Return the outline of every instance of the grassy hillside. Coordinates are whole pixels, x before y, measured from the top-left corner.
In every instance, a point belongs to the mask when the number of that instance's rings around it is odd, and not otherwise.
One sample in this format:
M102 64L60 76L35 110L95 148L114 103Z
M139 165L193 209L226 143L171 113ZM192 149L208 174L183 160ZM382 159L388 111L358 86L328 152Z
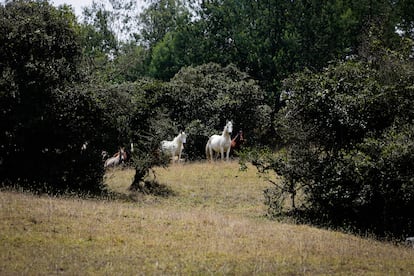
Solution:
M82 199L73 197L57 198L5 191L0 192L0 275L21 274L142 274L219 274L250 275L255 274L300 275L331 274L352 275L371 274L378 275L414 275L414 249L306 226L275 222L264 219L265 208L261 191L268 185L258 178L252 167L246 172L239 172L237 163L196 164L175 165L167 169L157 169L157 180L170 192L165 196L130 194L127 189L133 176L133 170L114 170L107 173L105 181L112 190L120 194L119 199L113 200Z

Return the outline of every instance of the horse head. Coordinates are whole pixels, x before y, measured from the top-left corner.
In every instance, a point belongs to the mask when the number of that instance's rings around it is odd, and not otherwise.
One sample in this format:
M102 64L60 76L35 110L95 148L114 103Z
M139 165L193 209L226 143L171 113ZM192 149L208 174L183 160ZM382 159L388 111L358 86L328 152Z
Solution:
M183 131L181 131L179 137L180 137L180 141L183 143L186 143L186 140L187 136L185 132Z
M233 130L233 125L232 121L228 121L226 124L225 128L224 126L224 131L228 133L229 134L231 134Z
M119 151L119 153L120 163L126 161L127 157L127 154L124 147L121 147Z
M107 159L108 157L109 156L107 151L102 151L101 153L102 159L103 161Z

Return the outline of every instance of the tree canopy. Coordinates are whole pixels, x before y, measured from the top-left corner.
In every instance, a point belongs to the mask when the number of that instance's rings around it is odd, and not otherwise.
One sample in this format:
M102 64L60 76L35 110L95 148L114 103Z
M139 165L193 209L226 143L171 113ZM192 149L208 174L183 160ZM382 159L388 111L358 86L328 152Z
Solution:
M0 23L2 31L0 38L0 66L1 70L0 83L1 108L0 155L1 161L0 170L1 180L17 181L22 186L52 189L69 189L101 190L102 169L97 171L88 166L90 161L84 161L80 154L82 144L88 140L91 134L88 128L95 124L99 124L99 111L94 107L94 103L87 93L75 93L67 89L69 85L81 79L81 46L78 39L77 21L71 11L65 8L56 9L47 2L14 1L0 6ZM85 173L88 177L83 177L81 172Z
M414 219L410 210L413 206L414 185L413 180L414 150L412 137L414 129L412 108L414 67L412 62L399 55L389 53L385 56L369 57L371 61L376 58L376 62L369 62L364 59L344 62L326 67L322 72L316 74L308 71L297 74L285 80L282 96L285 106L280 110L277 119L277 129L286 144L285 149L278 154L266 152L251 159L262 172L271 170L284 177L284 182L267 191L268 202L273 214L278 215L284 212L282 206L284 198L289 195L293 202L292 207L300 219L370 232L384 236L408 234L413 228ZM299 191L304 192L304 199L301 206L295 206L294 198ZM394 69L399 72L398 76L393 74Z

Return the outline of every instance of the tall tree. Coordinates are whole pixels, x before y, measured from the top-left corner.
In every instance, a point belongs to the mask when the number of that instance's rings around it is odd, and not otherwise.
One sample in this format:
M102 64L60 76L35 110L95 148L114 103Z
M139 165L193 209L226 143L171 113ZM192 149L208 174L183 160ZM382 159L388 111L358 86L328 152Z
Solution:
M138 26L137 19L139 11L139 6L136 1L122 0L94 0L90 6L83 9L83 22L81 30L82 44L86 63L91 71L97 73L94 75L104 81L120 82L125 79L131 79L131 73L135 74L145 69L136 70L145 65L143 62L147 62L145 53L142 52L143 48L136 45L136 37L138 30ZM131 58L131 54L136 59L136 63L133 58L128 61L124 58Z
M190 12L181 0L154 0L139 16L140 20L141 32L140 38L143 44L151 50L157 43L161 41L168 32L173 32L180 26L186 26L190 21Z
M175 74L179 72L181 68L191 64L191 58L193 49L191 49L192 44L189 42L190 36L189 32L177 30L177 31L167 33L164 37L152 50L151 61L149 65L149 74L153 77L166 81L172 78Z
M107 70L112 68L112 58L117 55L119 47L119 42L113 26L113 13L105 6L103 2L96 2L94 1L91 6L84 9L83 13L84 21L81 28L81 44L83 48L83 54L86 67L97 76L106 81L108 74Z
M111 27L111 13L102 6L98 6L94 1L93 4L90 8L86 8L84 11L84 17L85 19L83 32L84 40L85 54L92 57L96 56L100 54L105 54L107 55L116 53L118 47L118 43L115 32Z
M93 138L87 128L91 125L99 126L99 120L91 122L99 117L89 116L85 114L94 110L93 100L85 94L72 93L73 89L66 90L66 86L80 79L81 48L78 42L78 27L73 13L66 7L56 9L46 1L27 1L23 0L10 2L0 6L0 24L2 31L0 35L0 92L1 102L0 127L0 144L0 169L1 181L20 181L16 184L31 186L34 182L36 187L66 189L73 185L78 186L73 189L98 189L101 182L102 171L89 172L89 177L79 178L77 173L88 171L91 167L89 162L75 162L81 160L81 144ZM81 170L74 168L81 163L86 166Z
M397 2L397 4L398 9L397 10L398 14L401 18L401 19L398 23L398 28L399 28L407 35L412 39L414 39L414 2L409 0L401 0Z

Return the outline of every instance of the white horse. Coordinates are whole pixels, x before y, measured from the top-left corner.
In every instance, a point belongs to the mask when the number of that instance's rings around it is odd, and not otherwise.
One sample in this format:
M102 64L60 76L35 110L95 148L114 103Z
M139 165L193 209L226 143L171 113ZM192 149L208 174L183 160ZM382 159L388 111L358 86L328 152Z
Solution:
M126 160L127 156L124 148L120 148L120 150L111 157L106 160L104 164L104 168L113 167L120 165L122 162Z
M182 151L183 151L186 140L187 136L184 131L178 134L172 141L169 141L165 140L161 142L161 150L166 154L172 157L173 163L175 157L178 156L178 163L181 159Z
M226 159L228 162L231 146L231 136L230 136L233 130L233 125L231 121L228 121L223 130L222 135L212 135L209 139L206 145L206 156L208 160L213 160L213 151L219 153L221 153L221 160L225 159L224 158L224 154L226 151Z

